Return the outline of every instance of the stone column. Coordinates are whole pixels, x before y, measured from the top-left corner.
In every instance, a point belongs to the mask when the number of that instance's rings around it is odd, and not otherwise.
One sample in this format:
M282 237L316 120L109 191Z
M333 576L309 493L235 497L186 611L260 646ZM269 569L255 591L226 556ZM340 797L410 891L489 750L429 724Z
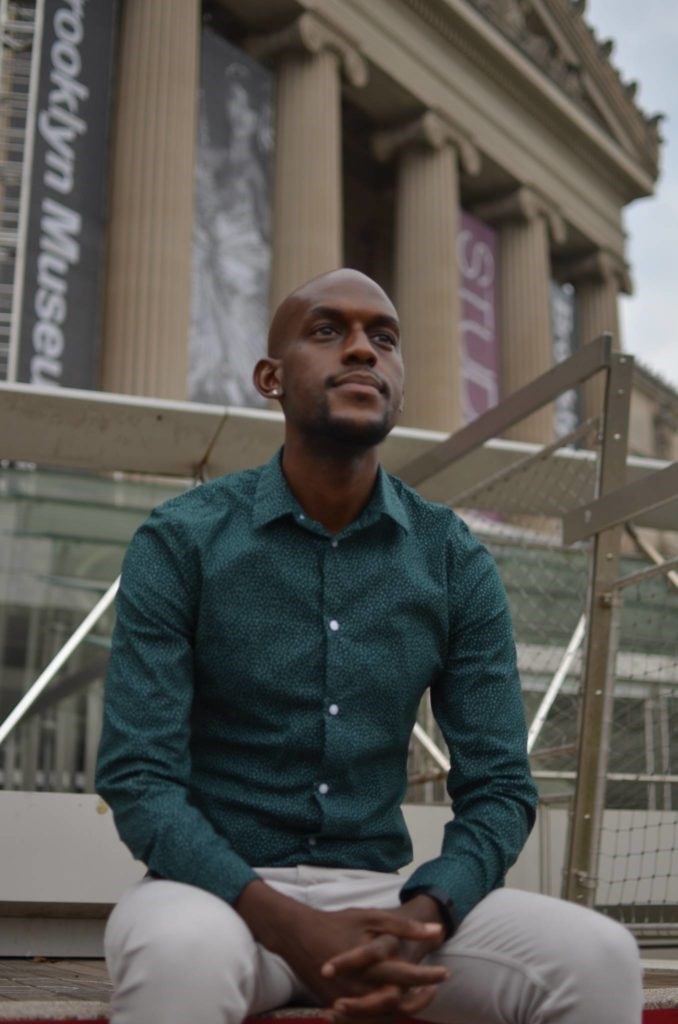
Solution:
M398 153L395 272L395 301L400 316L406 374L406 393L403 423L425 429L453 431L461 426L460 318L459 277L457 246L459 207L458 160L473 174L479 169L479 156L472 142L463 138L439 115L429 110L417 120L397 129L382 131L375 136L374 148L377 159L386 160Z
M620 291L631 293L631 284L628 270L621 260L608 253L599 250L560 266L559 277L575 285L578 342L580 347L592 341L601 334L607 332L612 334L613 349L620 350L621 346L618 304L618 295ZM582 418L586 419L598 415L602 409L604 396L605 374L599 374L582 385Z
M501 393L504 397L548 371L553 364L550 283L551 275L550 265L549 236L560 242L564 240L565 229L561 218L535 193L526 187L521 187L503 198L476 206L474 211L480 218L499 226L499 262L498 271L500 319ZM510 438L546 444L554 438L554 406L549 405L514 426L508 433Z
M104 390L176 399L186 398L187 354L190 309L195 145L197 126L198 51L200 22L200 0L126 0L122 7L111 181L108 250L103 332L104 343L102 381Z
M367 67L353 42L314 15L305 13L284 30L247 40L246 48L258 60L274 60L277 67L275 156L273 191L273 243L271 285L271 304L272 310L292 290L313 276L341 266L343 249L342 180L341 165L341 71L354 86L364 86L367 80Z

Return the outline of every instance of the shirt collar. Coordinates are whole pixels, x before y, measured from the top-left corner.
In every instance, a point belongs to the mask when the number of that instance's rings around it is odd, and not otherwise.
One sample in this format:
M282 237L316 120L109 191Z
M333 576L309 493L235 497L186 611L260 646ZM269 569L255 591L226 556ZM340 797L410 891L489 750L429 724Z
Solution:
M253 514L253 527L259 528L287 515L297 518L303 510L290 490L284 477L281 466L282 448L262 468L255 494ZM346 528L349 530L366 526L385 514L409 533L410 523L408 514L389 475L380 466L374 491L366 507L356 521Z

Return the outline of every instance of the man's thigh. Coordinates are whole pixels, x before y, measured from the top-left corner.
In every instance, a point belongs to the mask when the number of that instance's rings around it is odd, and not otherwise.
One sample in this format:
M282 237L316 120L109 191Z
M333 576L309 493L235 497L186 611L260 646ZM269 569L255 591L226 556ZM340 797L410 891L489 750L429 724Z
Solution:
M625 928L600 914L559 899L518 890L497 889L480 902L463 921L455 934L428 961L446 966L449 976L428 1008L420 1014L421 1018L438 1024L503 1024L507 1022L582 1024L595 1020L598 1024L639 1024L642 1010L642 989L640 963L636 943Z
M600 914L554 898L512 889L497 889L480 902L463 921L455 934L427 961L447 967L449 977L421 1018L439 1024L518 1024L523 1022L581 1024L594 1019L600 1024L636 1024L640 1021L642 996L640 964L635 942L623 927ZM300 867L298 881L306 890L306 901L324 910L338 910L353 906L385 908L399 905L398 894L407 876L361 871L336 871Z
M111 914L105 933L105 954L116 997L122 999L127 991L146 989L150 992L164 990L168 998L176 1000L175 981L181 978L180 987L184 991L193 977L197 988L225 987L221 998L244 1001L244 1008L250 1012L260 1012L303 997L304 990L287 964L279 957L257 944L241 917L224 901L200 888L167 880L146 878L127 891Z

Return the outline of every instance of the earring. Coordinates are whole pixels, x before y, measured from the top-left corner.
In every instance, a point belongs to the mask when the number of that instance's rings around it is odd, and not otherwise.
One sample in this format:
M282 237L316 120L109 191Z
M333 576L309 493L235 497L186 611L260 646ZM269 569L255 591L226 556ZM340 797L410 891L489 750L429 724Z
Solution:
M279 389L276 388L271 391L272 396L278 396L281 394L280 393Z

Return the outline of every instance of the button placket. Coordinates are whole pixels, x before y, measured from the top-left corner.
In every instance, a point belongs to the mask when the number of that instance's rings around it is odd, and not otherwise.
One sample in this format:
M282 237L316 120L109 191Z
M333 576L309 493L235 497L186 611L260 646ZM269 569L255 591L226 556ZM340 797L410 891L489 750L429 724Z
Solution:
M320 711L324 720L324 739L322 756L317 769L316 796L320 804L323 823L322 828L329 827L335 813L335 802L332 798L336 781L341 791L342 766L338 757L340 728L339 723L341 684L346 668L341 652L345 625L343 612L344 604L342 577L343 559L336 557L340 541L335 537L330 537L325 547L323 562L323 609L326 634L326 649L324 694Z

